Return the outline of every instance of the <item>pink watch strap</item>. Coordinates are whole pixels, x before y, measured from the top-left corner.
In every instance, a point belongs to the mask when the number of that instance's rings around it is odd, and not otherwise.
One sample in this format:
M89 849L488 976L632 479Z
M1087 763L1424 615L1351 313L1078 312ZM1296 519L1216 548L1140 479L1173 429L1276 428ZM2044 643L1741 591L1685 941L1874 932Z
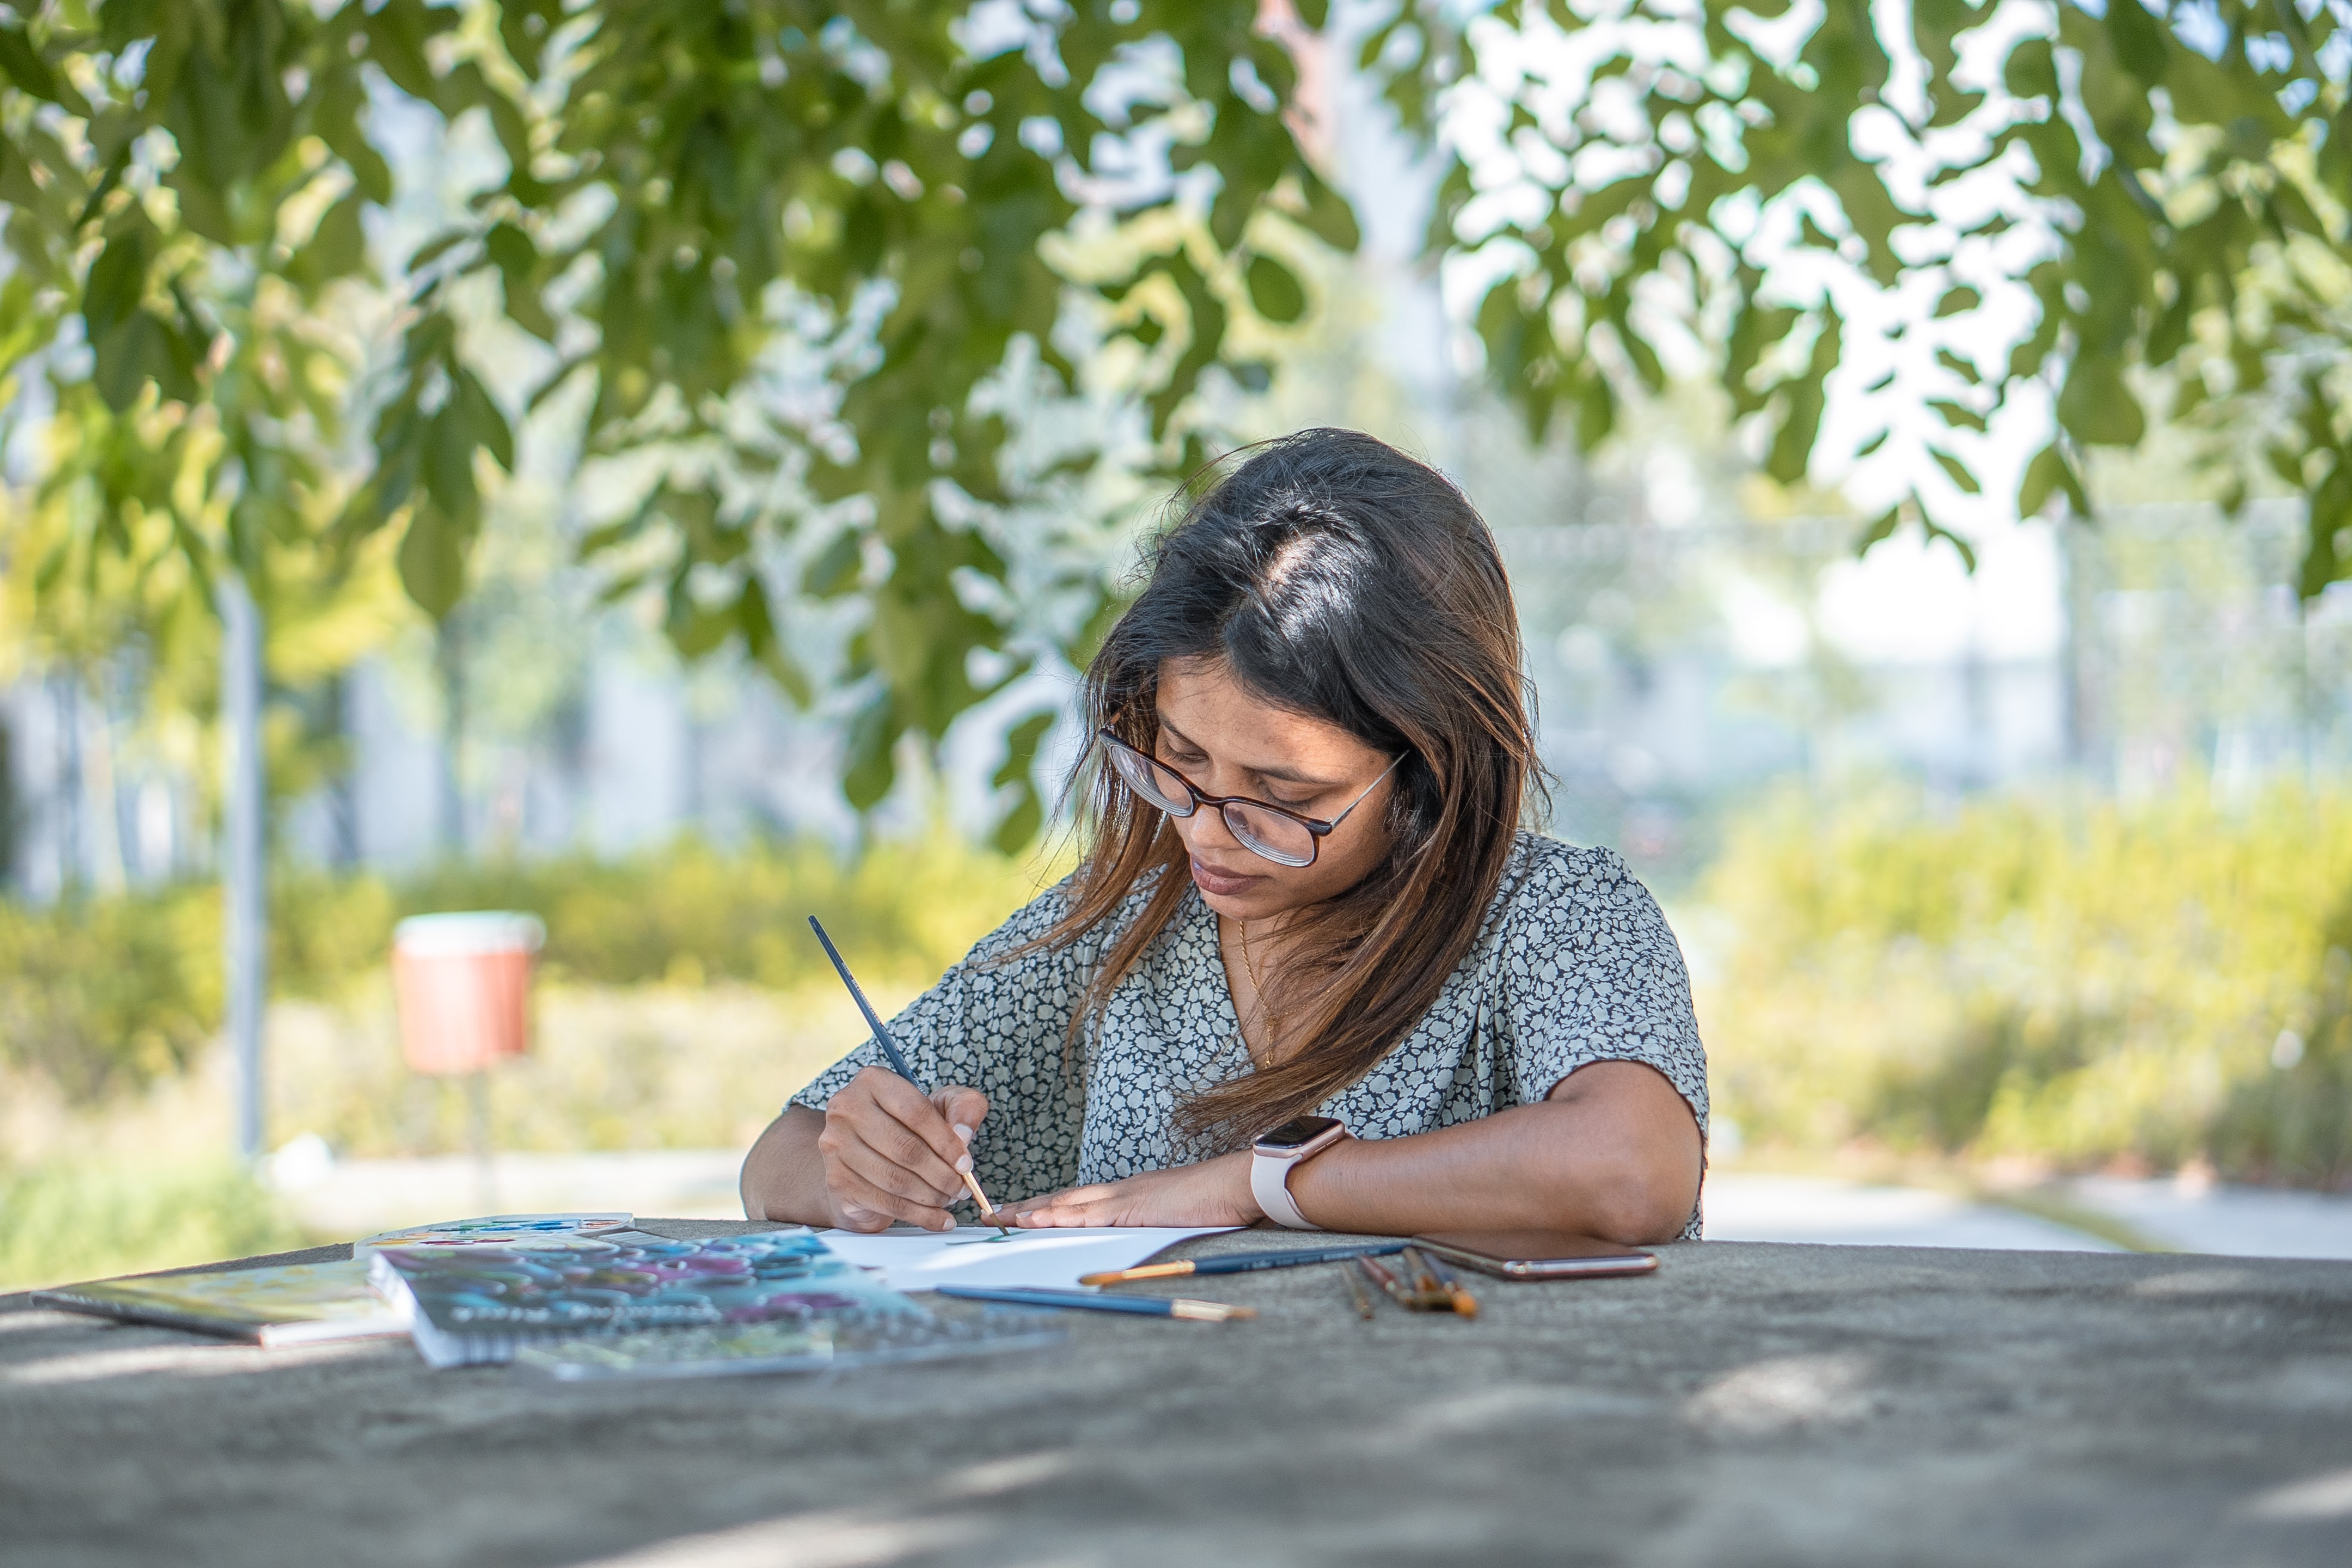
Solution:
M1250 1174L1253 1195L1267 1216L1285 1227L1298 1230L1321 1230L1319 1226L1306 1218L1286 1189L1287 1175L1303 1162L1298 1156L1255 1152Z

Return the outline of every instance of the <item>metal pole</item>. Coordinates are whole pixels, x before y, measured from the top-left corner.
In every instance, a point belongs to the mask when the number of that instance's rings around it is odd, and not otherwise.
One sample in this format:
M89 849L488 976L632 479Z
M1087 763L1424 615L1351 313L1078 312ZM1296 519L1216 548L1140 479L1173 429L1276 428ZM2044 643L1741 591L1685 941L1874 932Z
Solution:
M498 1211L489 1100L489 1075L486 1067L466 1075L468 1107L469 1140L474 1158L478 1201L481 1212L486 1215Z
M226 731L225 753L226 850L223 867L228 1032L236 1057L238 1152L248 1162L258 1159L264 1144L262 1026L266 980L265 782L261 738L262 643L260 614L241 575L232 571L221 574L217 596L223 628L222 658L223 711Z

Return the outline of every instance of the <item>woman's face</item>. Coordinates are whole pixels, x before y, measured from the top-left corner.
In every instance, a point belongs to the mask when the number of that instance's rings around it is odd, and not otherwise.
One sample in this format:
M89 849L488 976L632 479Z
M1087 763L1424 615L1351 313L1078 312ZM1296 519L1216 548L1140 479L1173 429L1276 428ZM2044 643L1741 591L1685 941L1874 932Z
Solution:
M1236 840L1218 811L1204 808L1172 821L1190 855L1192 877L1211 909L1229 918L1253 921L1317 903L1343 893L1372 870L1390 850L1386 805L1395 779L1380 777L1393 760L1336 725L1273 706L1245 692L1234 681L1222 659L1163 661L1159 673L1157 758L1210 795L1250 797L1313 818L1334 818L1377 780L1381 781L1336 830L1322 839L1315 863L1296 868L1261 858Z

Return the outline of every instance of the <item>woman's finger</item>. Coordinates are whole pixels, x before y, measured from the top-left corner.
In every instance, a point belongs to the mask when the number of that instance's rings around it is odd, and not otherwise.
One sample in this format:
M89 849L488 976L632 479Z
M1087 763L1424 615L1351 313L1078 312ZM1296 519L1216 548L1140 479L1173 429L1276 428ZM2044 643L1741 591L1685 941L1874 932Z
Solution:
M931 1230L952 1229L953 1221L942 1207L908 1198L875 1185L853 1171L828 1171L828 1193L845 1228L864 1231L881 1230L895 1222L906 1222ZM861 1220L855 1217L861 1213L869 1217Z
M852 1082L852 1088L863 1088L873 1105L901 1126L951 1171L964 1153L964 1145L932 1099L893 1072L871 1068L862 1070Z
M961 1143L968 1146L987 1114L989 1104L986 1097L978 1090L963 1086L947 1086L933 1091L931 1100Z
M889 1157L887 1153L860 1140L847 1140L836 1150L829 1152L829 1165L857 1175L871 1186L897 1196L937 1208L964 1190L954 1174L926 1155L923 1163L928 1169L913 1168Z
M884 1159L911 1172L940 1191L952 1191L961 1186L955 1163L965 1158L963 1144L928 1099L895 1075L866 1068L828 1108L820 1146L831 1154L862 1144Z

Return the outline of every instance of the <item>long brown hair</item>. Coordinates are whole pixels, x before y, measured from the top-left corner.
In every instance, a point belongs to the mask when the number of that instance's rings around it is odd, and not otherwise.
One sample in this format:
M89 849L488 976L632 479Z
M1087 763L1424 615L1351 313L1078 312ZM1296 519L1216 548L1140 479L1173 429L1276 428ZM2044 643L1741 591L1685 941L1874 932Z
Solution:
M1160 666L1169 659L1219 659L1242 689L1281 708L1336 724L1387 755L1402 755L1386 807L1391 852L1365 879L1289 925L1293 960L1265 994L1266 1016L1282 1037L1307 1042L1276 1065L1204 1090L1178 1109L1178 1131L1214 1147L1236 1144L1316 1106L1366 1075L1424 1015L1472 945L1504 874L1532 786L1540 787L1515 605L1494 537L1467 499L1437 471L1360 432L1316 428L1249 447L1236 468L1208 484L1155 543L1148 581L1090 665L1084 682L1087 721L1150 753L1158 739L1156 699ZM1071 944L1113 918L1139 887L1149 896L1090 973L1075 1027L1085 1028L1167 928L1192 886L1184 846L1166 815L1132 796L1090 747L1071 784L1082 798L1085 854L1070 910L1043 943Z

